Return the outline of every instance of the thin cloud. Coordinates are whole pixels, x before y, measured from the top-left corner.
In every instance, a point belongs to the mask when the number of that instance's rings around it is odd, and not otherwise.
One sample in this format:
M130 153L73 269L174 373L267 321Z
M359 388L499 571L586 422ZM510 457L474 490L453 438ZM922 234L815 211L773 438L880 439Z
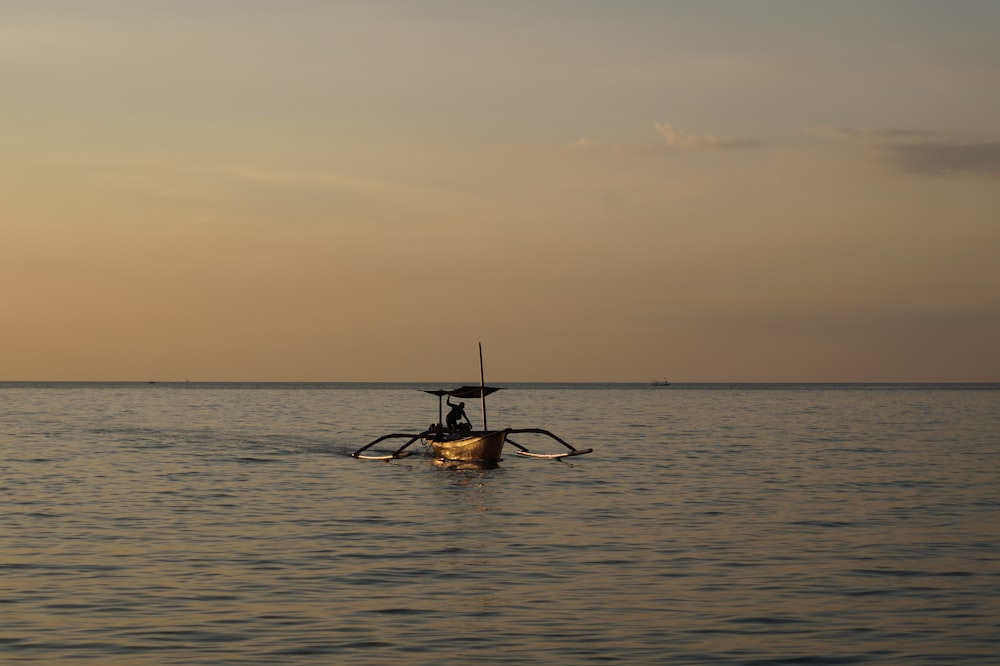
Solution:
M886 147L890 160L899 170L916 173L937 174L960 172L972 172L1000 176L1000 142L958 143L929 142L925 143L890 145Z
M909 129L884 129L829 127L819 127L806 130L811 135L849 141L876 151L898 172L937 175L961 173L976 173L986 175L1000 175L1000 141L975 141L951 139L930 131Z
M822 126L820 127L806 128L806 133L816 136L849 141L856 143L868 145L883 145L889 143L901 143L924 142L934 139L934 133L922 130L907 129L854 128L844 127Z

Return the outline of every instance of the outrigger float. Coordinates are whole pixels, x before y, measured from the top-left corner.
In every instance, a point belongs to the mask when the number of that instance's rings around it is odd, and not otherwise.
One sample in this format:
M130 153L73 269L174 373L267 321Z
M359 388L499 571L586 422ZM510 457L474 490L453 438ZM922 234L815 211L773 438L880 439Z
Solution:
M487 425L485 397L501 389L497 387L487 387L483 380L482 347L480 343L480 359L481 381L480 386L465 386L455 389L437 389L423 391L439 398L438 421L422 432L414 433L393 433L382 436L353 452L352 456L359 459L388 461L413 455L409 448L418 442L431 448L435 459L446 461L493 463L500 461L504 443L509 443L517 449L517 454L525 457L560 460L569 457L591 453L593 449L578 449L548 430L540 428L505 428L498 430L490 430ZM466 423L459 423L455 407L449 400L453 397L460 400L478 397L482 400L483 430L474 430L466 417ZM509 438L511 434L536 434L548 436L565 447L567 451L556 453L536 453ZM366 452L377 444L392 439L406 439L405 443L389 453L371 454ZM442 400L447 396L449 404L453 409L444 425Z

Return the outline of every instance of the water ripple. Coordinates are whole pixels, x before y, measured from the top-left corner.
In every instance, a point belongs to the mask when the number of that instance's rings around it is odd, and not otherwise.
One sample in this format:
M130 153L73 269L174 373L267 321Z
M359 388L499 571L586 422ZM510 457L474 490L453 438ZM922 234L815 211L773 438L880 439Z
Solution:
M776 389L650 391L640 387L528 388L498 394L496 422L547 427L596 453L566 465L509 457L494 469L440 468L419 457L378 465L356 461L346 454L372 435L425 418L425 406L411 387L356 388L111 386L106 388L0 388L7 409L0 414L4 471L0 501L0 662L130 664L526 664L530 663L825 664L991 664L1000 648L1000 556L996 495L1000 391Z

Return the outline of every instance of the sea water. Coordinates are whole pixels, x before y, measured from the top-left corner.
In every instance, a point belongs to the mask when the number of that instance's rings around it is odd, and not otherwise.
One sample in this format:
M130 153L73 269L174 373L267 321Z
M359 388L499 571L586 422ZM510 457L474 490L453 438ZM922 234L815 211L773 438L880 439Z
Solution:
M0 663L187 664L996 664L1000 657L1000 386L680 385L513 385L489 398L489 426L542 427L593 453L559 462L521 458L509 447L495 469L439 465L420 455L387 463L355 460L349 452L387 432L421 430L437 419L437 399L416 390L437 386L371 384L0 384ZM518 442L547 453L563 450L557 442L538 438ZM472 420L479 422L478 401L466 402Z

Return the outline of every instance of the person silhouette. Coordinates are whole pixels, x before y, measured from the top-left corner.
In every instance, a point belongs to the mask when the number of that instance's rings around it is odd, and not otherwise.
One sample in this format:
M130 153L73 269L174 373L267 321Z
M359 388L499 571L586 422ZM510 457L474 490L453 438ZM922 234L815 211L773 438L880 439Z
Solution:
M464 418L467 421L469 421L464 409L464 402L460 402L457 404L452 404L450 397L446 399L448 405L451 409L446 417L446 422L449 430L457 430L460 421Z

